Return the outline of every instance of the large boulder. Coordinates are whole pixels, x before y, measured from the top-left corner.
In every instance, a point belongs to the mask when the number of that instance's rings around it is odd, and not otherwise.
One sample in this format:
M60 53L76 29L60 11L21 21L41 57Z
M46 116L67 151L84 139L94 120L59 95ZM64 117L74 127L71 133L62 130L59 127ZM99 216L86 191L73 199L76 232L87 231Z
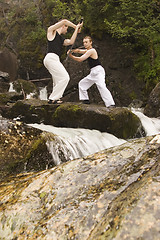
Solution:
M35 99L35 100L18 101L5 110L1 108L2 115L3 117L12 119L14 118L18 118L22 121L28 123L41 123L48 124L59 127L85 128L98 130L102 132L107 132L112 134L119 138L127 139L137 137L139 136L139 131L142 127L139 118L128 109L126 108L108 108L98 105L84 105L80 103L64 103L60 105L51 105L47 104L47 101L43 101Z
M140 239L150 240L151 239L160 239L159 222L160 200L160 177L159 173L160 169L160 135L130 141L120 146L108 149L89 156L84 158L73 160L48 170L37 172L20 174L1 183L0 190L0 234L1 238L6 240L15 239L26 239L60 240L65 239L90 240L113 239L117 240Z
M152 91L149 97L148 102L144 109L144 114L150 117L160 117L160 83L158 83L154 89Z
M10 80L10 81L14 81L17 77L18 67L18 62L16 54L15 54L8 49L9 48L4 48L4 50L3 48L1 52L0 50L0 71L7 72L9 74Z

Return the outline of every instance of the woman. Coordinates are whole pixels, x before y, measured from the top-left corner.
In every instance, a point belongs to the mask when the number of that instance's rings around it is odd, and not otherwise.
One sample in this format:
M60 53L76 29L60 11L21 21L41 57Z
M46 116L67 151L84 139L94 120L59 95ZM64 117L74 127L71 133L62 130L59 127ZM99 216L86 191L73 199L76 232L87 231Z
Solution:
M89 97L87 91L94 83L96 84L102 98L104 102L106 107L112 107L116 104L115 103L112 96L110 92L107 88L105 82L105 71L100 62L98 58L98 56L97 52L92 46L92 40L90 36L86 36L83 40L83 44L85 48L86 49L75 49L70 51L69 49L68 53L69 57L76 61L81 62L87 59L89 64L90 70L90 74L83 78L79 83L79 99L84 101L83 102L83 103L87 104L91 103L89 101ZM79 57L73 55L72 52L75 53L79 53L83 55Z

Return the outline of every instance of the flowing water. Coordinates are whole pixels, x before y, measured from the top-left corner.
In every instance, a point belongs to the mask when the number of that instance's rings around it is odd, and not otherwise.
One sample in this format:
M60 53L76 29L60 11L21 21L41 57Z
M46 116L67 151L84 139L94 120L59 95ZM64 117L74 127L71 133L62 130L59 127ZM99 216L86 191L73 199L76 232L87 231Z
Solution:
M58 128L53 126L41 124L35 124L37 123L33 124L28 124L31 126L42 130L45 131L53 133L55 135L53 141L47 141L47 146L49 151L52 155L54 161L56 165L61 163L63 158L63 161L66 161L71 160L76 158L80 158L91 154L107 148L122 144L122 143L126 142L125 140L121 139L119 139L113 135L108 133L101 133L101 132L97 130L66 128Z
M9 84L10 86L8 91L11 92L16 92L16 91L13 86L13 83L11 81Z
M41 124L35 124L29 124L30 126L49 132L53 133L55 135L53 141L48 141L46 142L48 150L51 154L56 165L60 164L61 162L83 157L108 148L118 145L123 144L127 140L119 139L111 134L98 131L98 130L81 129L65 128L58 128L53 126ZM144 115L142 109L131 108L131 110L134 114L138 116L140 120L145 131L146 136L154 135L160 133L160 119L150 118ZM40 94L39 95L39 99L43 100L47 100L47 85L43 88L39 89ZM9 92L14 92L13 85L11 82ZM31 98L28 95L27 98Z
M156 118L150 118L146 116L143 114L143 110L141 109L133 109L135 108L131 109L134 114L138 116L141 121L143 127L145 131L147 137L148 136L155 135L160 133L160 119Z
M30 126L49 132L53 133L55 136L53 141L47 141L47 146L49 151L52 155L54 161L56 165L60 164L61 162L83 157L111 147L123 144L127 140L119 139L111 134L98 131L98 130L81 129L67 128L58 128L53 126L41 124L35 124L29 124ZM153 135L160 133L160 119L146 117L142 112L141 109L132 109L132 112L137 115L140 119L144 129L146 133L146 136Z
M40 100L47 100L47 86L43 87L45 88L42 88L39 90L40 92L39 96Z

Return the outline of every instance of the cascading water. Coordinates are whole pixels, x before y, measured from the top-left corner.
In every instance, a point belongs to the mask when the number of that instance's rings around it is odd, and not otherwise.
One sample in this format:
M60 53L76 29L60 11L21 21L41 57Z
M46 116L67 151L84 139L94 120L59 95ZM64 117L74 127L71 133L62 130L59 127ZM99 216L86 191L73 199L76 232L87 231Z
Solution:
M47 100L47 86L43 87L45 88L41 88L39 92L40 92L39 97L41 100Z
M13 82L10 82L9 84L10 86L8 91L11 92L16 92L14 88L13 87Z
M64 128L58 128L53 126L41 124L28 124L31 126L40 129L44 131L50 132L54 134L54 140L47 141L47 146L49 151L52 155L54 161L56 165L60 164L62 162L74 159L83 157L102 150L111 147L122 144L122 143L127 142L126 141L122 139L118 139L118 138L111 134L106 133L102 133L97 130L82 129Z
M131 110L134 114L138 116L141 121L143 127L145 131L147 137L148 136L155 135L160 133L160 119L156 118L150 118L146 116L143 114L143 110L141 109L133 109L135 108L131 109Z
M82 129L64 128L58 128L53 126L41 124L28 124L31 126L54 134L54 139L46 142L48 150L52 155L54 163L57 165L63 162L74 159L83 157L114 146L122 144L127 140L119 139L111 134L106 133L102 133L97 130ZM147 136L151 135L160 134L160 119L146 117L142 112L141 109L131 109L133 113L139 117Z

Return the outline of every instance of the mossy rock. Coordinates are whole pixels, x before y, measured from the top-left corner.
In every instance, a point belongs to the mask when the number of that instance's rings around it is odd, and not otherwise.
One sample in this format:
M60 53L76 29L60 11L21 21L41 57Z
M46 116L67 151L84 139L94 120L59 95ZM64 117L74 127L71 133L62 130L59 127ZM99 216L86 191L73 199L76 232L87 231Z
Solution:
M111 109L97 105L85 105L78 103L64 103L60 105L56 104L47 105L47 101L37 100L33 99L35 100L18 101L12 106L3 113L3 117L13 119L18 117L22 121L26 123L42 123L52 125L58 127L84 128L87 129L95 129L104 132L110 133L114 135L119 138L127 139L136 137L140 137L139 130L141 130L142 126L139 118L128 109L126 108L115 108Z
M17 93L13 92L8 92L6 93L0 93L0 104L3 105L7 105L5 104L15 102L19 100L23 100L23 98L24 98L22 94Z
M12 119L17 118L22 121L26 123L32 123L36 122L38 123L42 122L45 118L47 118L48 111L46 111L44 107L41 105L42 103L42 101L37 99L38 100L34 99L35 100L23 100L18 101L3 112L2 116L6 118ZM39 104L40 103L40 106Z
M23 92L24 95L25 93L25 97L27 94L34 93L35 93L35 97L39 96L38 95L38 90L35 84L30 81L25 80L21 79L19 79L13 82L13 87L18 93Z
M127 108L117 108L109 109L95 105L86 106L75 104L67 103L58 107L52 117L52 124L59 127L64 127L83 128L94 129L98 130L102 132L107 132L112 134L120 138L126 139L136 137L138 136L138 129L142 127L139 118L135 115Z
M13 175L18 173L28 171L26 172L44 170L47 166L51 167L55 165L53 161L52 162L52 157L47 148L46 144L47 134L46 136L41 133L43 132L37 129L32 128L20 122L16 121L12 121L5 119L1 119L0 136L0 181L9 175Z

